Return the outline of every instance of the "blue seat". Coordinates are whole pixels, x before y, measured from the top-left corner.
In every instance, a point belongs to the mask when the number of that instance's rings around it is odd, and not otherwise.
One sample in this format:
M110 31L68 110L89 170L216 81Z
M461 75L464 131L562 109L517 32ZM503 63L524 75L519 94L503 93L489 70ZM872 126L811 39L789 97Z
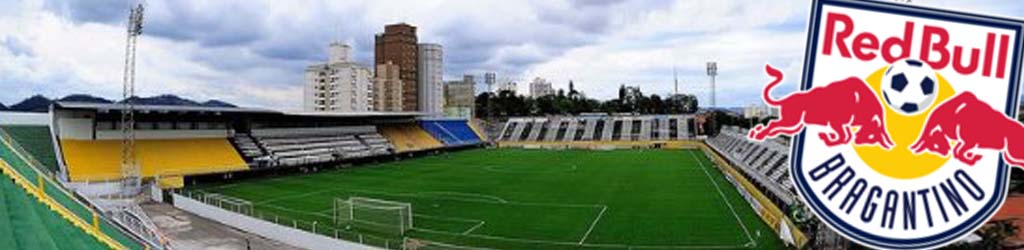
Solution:
M481 140L475 132L469 126L466 120L424 120L419 123L425 130L437 139L446 145L451 146L457 146L473 144L477 144L481 142Z

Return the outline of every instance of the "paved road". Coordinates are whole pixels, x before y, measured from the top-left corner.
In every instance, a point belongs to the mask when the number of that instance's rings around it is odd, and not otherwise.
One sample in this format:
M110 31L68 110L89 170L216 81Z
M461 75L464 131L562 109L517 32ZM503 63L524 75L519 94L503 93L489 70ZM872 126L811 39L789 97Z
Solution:
M245 250L249 249L258 250L295 250L302 249L241 231L236 229L192 214L175 208L169 204L146 204L142 205L145 212L149 215L160 230L170 239L171 247L176 250Z

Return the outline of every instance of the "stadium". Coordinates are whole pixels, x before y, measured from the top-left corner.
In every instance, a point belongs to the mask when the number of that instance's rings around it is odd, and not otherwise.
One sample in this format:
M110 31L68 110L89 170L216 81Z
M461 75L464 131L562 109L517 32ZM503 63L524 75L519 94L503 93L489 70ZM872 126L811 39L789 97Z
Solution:
M807 247L808 239L785 209L796 201L787 184L785 147L744 143L738 132L729 130L710 138L704 134L705 118L701 115L592 115L512 118L495 126L484 126L480 120L438 119L415 113L369 113L349 114L291 113L257 109L137 105L135 147L147 203L161 203L232 228L300 248L317 249L770 249ZM5 188L6 214L28 213L46 223L32 224L37 233L11 229L8 244L14 248L52 244L58 249L171 249L175 240L122 191L120 116L123 105L65 102L54 102L48 114L6 114L3 123L2 167L10 188ZM75 242L59 241L43 235L73 232Z
M121 99L111 100L82 93L51 100L39 93L8 108L0 106L0 249L423 249L576 249L599 250L743 249L853 249L945 246L950 249L1024 249L1024 195L1019 169L1007 179L1000 168L992 171L998 203L983 207L985 213L937 240L943 245L879 245L852 237L826 214L819 218L815 198L804 200L810 192L799 173L796 187L790 169L800 169L804 146L788 137L809 125L835 128L838 134L818 133L824 144L851 140L850 132L872 132L889 137L884 116L926 114L949 85L920 61L911 58L865 79L849 78L853 91L826 92L800 91L786 96L813 96L792 106L771 98L771 89L782 82L782 72L766 65L766 72L776 78L750 108L724 108L716 104L717 58L707 63L712 108L697 106L703 90L681 93L676 65L671 66L676 89L669 94L665 85L642 92L639 85L618 84L618 96L604 100L586 96L569 78L567 91L538 76L529 84L529 95L517 94L516 79L501 79L490 69L458 69L463 81L444 81L444 53L472 50L485 41L457 42L444 39L451 47L418 39L417 27L404 23L390 24L373 37L373 54L352 47L368 47L370 39L329 42L327 61L304 58L292 43L239 52L246 57L264 52L288 61L266 61L274 66L241 70L229 78L280 76L303 79L301 108L277 106L283 110L240 108L215 98L201 102L166 94L143 98L135 93L135 49L142 29L143 3L129 11ZM845 212L868 224L874 216L891 230L900 209L903 228L880 237L917 231L914 194L888 190L881 205L870 197L892 188L857 179L840 208L853 201ZM290 101L301 92L225 80L205 70L159 73L190 78L140 82L216 82L231 89L213 93L192 85L158 86L141 92L166 91L222 97L260 107ZM577 62L589 71L572 68L519 73L573 75L592 71L655 83L668 67L631 72L620 68L631 65L665 65L665 59L682 56L664 52L624 53L613 49L653 46L625 45L600 53L614 56L614 70L592 67L608 62L585 57ZM929 205L935 203L948 223L938 189L958 216L970 210L951 182L957 181L971 197L973 180L953 177L930 187L934 203L918 190L930 229L933 225ZM204 27L183 17L168 22L162 1L157 6L157 40L180 26L190 30L173 36L239 33L220 26ZM517 45L494 58L452 55L455 66L482 65L492 68L533 59L516 54L537 47ZM230 36L207 41L158 42L140 63L148 67L181 63L148 56L180 53L161 49L223 44ZM720 48L742 56L721 61L763 61L741 45L711 35L706 45L677 37L685 45L702 51ZM755 34L757 46L782 47L802 43L774 38L802 29L780 14L786 26ZM234 61L232 47L186 60L217 60L215 68L244 68L246 61ZM0 42L0 54L22 59L37 56L13 35ZM313 44L290 13L287 18L271 15L271 23L286 23L289 39ZM821 189L831 201L855 175L848 167ZM535 36L552 34L522 28L547 25L515 23L507 29L486 29ZM476 23L474 18L452 18L459 29L431 28L446 33L477 35L460 23ZM348 14L314 13L318 28L332 22L321 17L342 16L346 27L359 25ZM1008 112L987 117L1024 132L1010 117L1017 107L1007 105ZM773 12L755 6L748 11L727 6L735 19ZM74 66L67 72L111 75L76 69L93 63L58 57L59 63ZM595 19L621 21L604 15L622 11L615 0L594 5L613 5ZM69 87L47 82L43 93L81 90L80 86ZM34 81L80 81L74 76L33 76ZM947 137L928 128L937 148L949 148ZM5 66L18 78L20 65L51 71L19 60ZM219 14L208 5L167 9ZM878 92L894 114L884 115L882 103L861 96ZM708 35L703 26L696 30L652 37ZM613 95L607 86L591 85L601 97ZM482 70L484 90L477 90L474 76ZM840 168L820 164L821 177ZM960 156L972 158L963 144L955 144ZM540 19L570 20L585 15L553 18L542 13ZM753 75L737 66L728 75ZM871 189L861 206L856 205L867 185ZM780 114L795 125L789 128L778 122ZM92 50L90 39L71 39ZM106 85L86 87L110 95ZM360 64L374 55L373 70ZM768 57L768 61L797 61L801 59ZM840 37L852 34L853 23L848 24ZM988 33L987 47L994 46L995 34ZM846 114L866 110L875 117ZM115 54L95 45L96 54ZM71 10L72 6L34 4ZM612 82L577 78L591 84ZM11 95L28 91L17 85ZM898 45L894 36L883 46ZM579 6L550 13L578 11ZM733 84L758 78L723 81ZM992 137L1001 146L1008 138ZM663 18L647 18L662 26ZM570 31L554 35L581 36ZM954 61L962 48L955 44ZM723 88L728 93L745 86ZM958 112L943 116L954 121Z

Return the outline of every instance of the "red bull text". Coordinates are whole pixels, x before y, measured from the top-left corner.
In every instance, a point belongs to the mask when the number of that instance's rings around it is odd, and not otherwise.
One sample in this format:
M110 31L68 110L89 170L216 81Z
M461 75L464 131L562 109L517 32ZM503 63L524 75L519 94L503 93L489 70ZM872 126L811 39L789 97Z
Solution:
M749 139L760 140L785 135L792 136L791 175L794 186L809 209L831 228L849 239L872 248L901 249L937 248L952 243L973 232L990 219L1005 201L1010 167L1024 167L1024 126L1015 120L1019 104L1024 21L887 2L847 0L818 0L813 2L804 67L799 92L773 96L772 89L786 82L782 72L768 64L764 69L769 79L762 96L766 104L778 108L780 117L750 130Z

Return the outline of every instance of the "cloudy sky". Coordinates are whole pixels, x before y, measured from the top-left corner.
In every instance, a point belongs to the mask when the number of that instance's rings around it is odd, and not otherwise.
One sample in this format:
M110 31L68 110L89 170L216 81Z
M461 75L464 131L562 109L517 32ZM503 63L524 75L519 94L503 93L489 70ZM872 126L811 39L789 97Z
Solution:
M784 69L791 76L795 76L801 67L809 2L802 0L633 0L531 0L519 1L489 0L428 0L260 1L175 1L147 0L144 32L138 48L138 93L144 96L167 93L200 100L219 99L245 106L300 109L304 66L326 59L326 45L332 41L343 41L353 46L356 61L368 65L373 61L373 35L383 31L383 25L402 21L417 26L421 42L441 43L445 48L445 79L458 79L461 75L497 71L499 79L518 81L523 92L529 80L540 76L553 82L556 88L566 88L570 79L589 96L604 99L612 97L620 84L639 85L647 93L671 93L673 67L677 68L682 91L699 95L704 103L708 92L705 61L719 61L719 106L741 106L756 102L764 79L760 66L767 62ZM71 1L31 0L0 0L0 87L0 102L9 105L38 92L51 98L81 92L113 99L120 97L125 43L124 24L131 1L109 0ZM1024 2L1011 0L913 0L917 4L1011 16L1024 14ZM792 90L797 79L791 77L781 91Z

